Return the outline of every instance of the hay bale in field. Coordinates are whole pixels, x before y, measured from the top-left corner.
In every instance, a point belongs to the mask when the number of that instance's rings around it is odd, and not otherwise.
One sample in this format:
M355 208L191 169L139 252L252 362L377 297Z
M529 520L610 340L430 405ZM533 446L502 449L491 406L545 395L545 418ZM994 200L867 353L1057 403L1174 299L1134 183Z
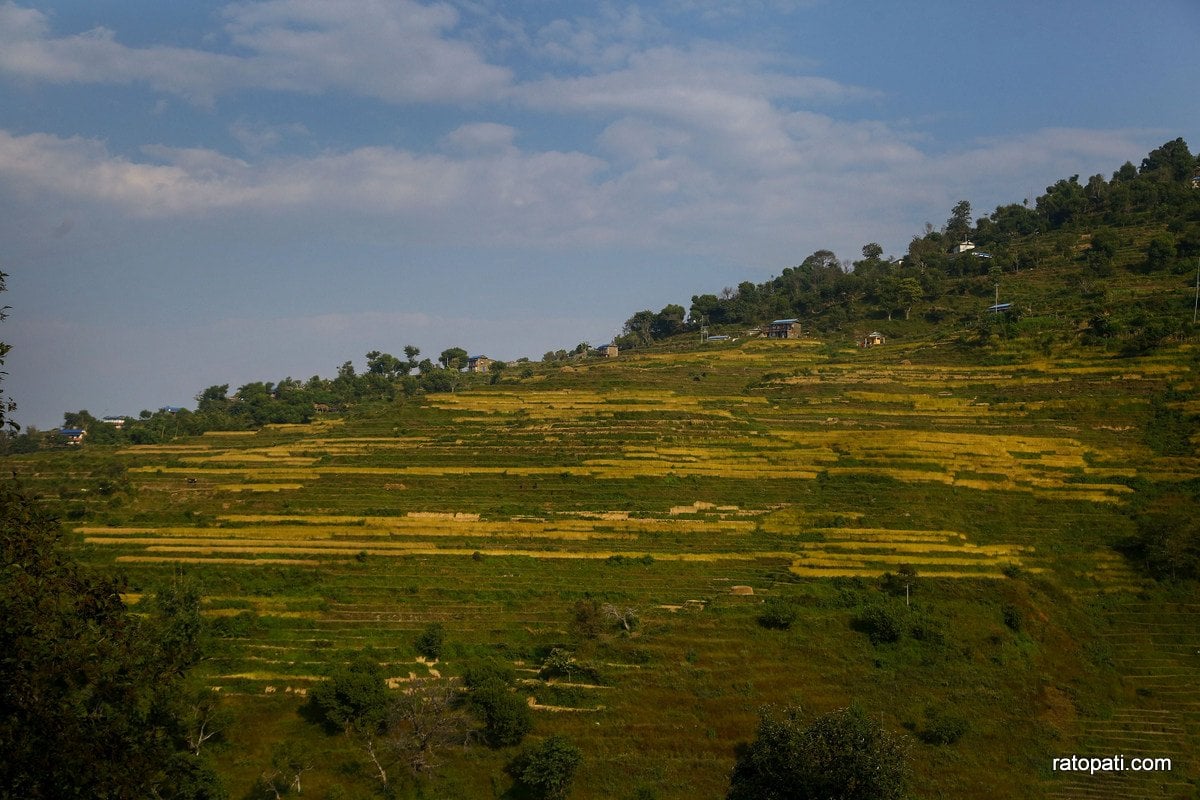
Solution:
M754 591L751 586L741 585L735 585L730 587L730 593L733 595L740 595L745 596L754 595Z

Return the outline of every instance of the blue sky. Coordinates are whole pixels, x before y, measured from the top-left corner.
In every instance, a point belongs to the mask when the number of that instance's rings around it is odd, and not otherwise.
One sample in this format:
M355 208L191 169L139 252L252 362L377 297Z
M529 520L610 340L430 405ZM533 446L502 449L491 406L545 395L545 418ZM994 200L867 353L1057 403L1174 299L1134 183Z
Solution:
M334 374L337 365L375 348L398 354L409 343L433 356L450 345L506 359L610 338L631 313L774 274L824 247L852 259L868 241L898 255L927 222L942 225L955 201L969 199L977 215L1036 194L1061 176L1109 173L1179 135L1197 148L1200 4L1193 2L879 2L762 0L736 4L691 0L641 4L379 0L272 0L229 3L92 0L0 5L0 269L11 274L0 338L13 345L4 389L18 401L17 421L48 428L68 409L125 415L167 404L188 405L206 385Z

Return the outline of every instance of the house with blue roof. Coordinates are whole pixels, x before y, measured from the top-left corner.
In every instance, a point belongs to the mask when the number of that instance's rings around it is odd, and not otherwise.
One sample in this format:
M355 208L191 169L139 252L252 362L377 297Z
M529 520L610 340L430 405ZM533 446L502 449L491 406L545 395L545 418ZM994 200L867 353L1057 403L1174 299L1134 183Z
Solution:
M781 319L770 322L766 327L765 333L767 338L782 339L786 339L799 338L801 331L801 326L798 319L790 318L792 319Z
M59 436L66 444L78 446L82 444L87 434L87 430L76 428L60 428L58 431Z

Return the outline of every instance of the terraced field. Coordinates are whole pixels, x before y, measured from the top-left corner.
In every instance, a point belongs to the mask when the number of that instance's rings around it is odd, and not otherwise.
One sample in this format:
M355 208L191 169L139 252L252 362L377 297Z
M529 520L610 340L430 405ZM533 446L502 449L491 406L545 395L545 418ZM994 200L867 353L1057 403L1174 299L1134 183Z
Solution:
M1142 485L1200 478L1200 461L1156 454L1141 435L1150 399L1169 387L1190 392L1195 355L1187 346L1153 358L1041 357L990 366L970 364L952 347L920 344L855 352L812 342L751 341L704 350L654 353L537 372L533 376L316 422L153 445L28 456L14 464L26 482L62 503L79 553L94 564L118 565L130 576L131 604L182 569L203 585L220 642L201 673L251 724L235 736L226 774L239 797L267 759L270 731L291 730L298 698L333 665L365 650L382 662L396 687L418 676L452 680L472 657L499 655L522 669L540 732L568 732L587 754L576 798L625 797L642 787L660 797L723 797L735 743L751 737L761 703L801 701L816 713L856 700L891 727L920 731L927 707L966 709L972 730L951 748L919 744L914 766L923 797L1116 797L1097 782L1047 780L1051 756L1157 741L1181 764L1162 793L1126 796L1179 796L1198 777L1197 674L1194 605L1142 619L1133 598L1157 591L1112 548L1131 530L1124 511ZM880 577L904 571L915 609L941 637L876 649L854 627L857 613L875 601L903 607L904 597L881 591ZM434 785L444 796L490 797L507 755L471 751ZM637 609L637 631L581 639L571 626L573 605L586 597ZM551 647L565 647L600 666L602 681L554 683L535 677ZM801 616L789 631L766 630L754 622L766 597L794 599ZM431 621L448 631L448 655L438 664L418 660L411 641ZM309 780L314 792L346 780L367 794L369 777L344 778L333 767ZM98 494L95 481L116 471L131 483L127 494Z

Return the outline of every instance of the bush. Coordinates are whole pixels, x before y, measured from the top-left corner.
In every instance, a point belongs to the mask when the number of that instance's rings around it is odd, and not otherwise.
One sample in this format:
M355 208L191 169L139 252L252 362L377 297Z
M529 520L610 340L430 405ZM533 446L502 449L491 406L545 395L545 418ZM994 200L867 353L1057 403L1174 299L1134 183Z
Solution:
M594 599L589 598L577 601L574 606L571 624L571 629L578 635L583 638L593 639L598 637L603 631L605 627L605 620L600 604Z
M509 767L520 786L535 797L547 800L562 800L567 797L576 772L583 759L582 752L564 736L554 734L534 748L523 753Z
M512 685L515 680L515 669L506 662L491 658L470 663L463 673L463 684L470 689L478 689L490 683L498 683L506 687Z
M837 798L841 800L899 800L906 797L909 772L907 740L889 734L856 708L841 709L818 718L805 728L799 708L780 710L767 708L761 715L757 739L739 751L726 800L791 800L795 798Z
M925 743L938 746L956 743L970 728L968 720L960 716L946 713L938 709L928 708L926 712L926 724L918 735Z
M1002 613L1004 624L1014 632L1019 633L1023 627L1023 615L1019 608L1011 604L1006 604L1003 609Z
M506 685L496 680L491 680L473 691L469 702L476 715L484 724L484 737L491 746L498 747L513 746L519 744L532 727L532 712L523 696L514 692Z
M439 623L430 623L414 641L414 646L419 654L430 660L439 660L443 652L445 636L443 626Z
M781 597L770 597L765 602L763 608L758 617L759 624L766 628L784 630L789 629L798 617L799 611L794 599Z
M355 729L364 731L377 729L383 725L387 714L388 700L387 686L380 666L366 657L361 657L349 664L338 668L324 681L313 687L309 692L305 707L306 713L311 719L332 730Z
M880 603L876 603L866 607L854 620L852 624L858 630L868 635L872 644L877 645L897 642L905 632L905 621L901 611L893 606Z

